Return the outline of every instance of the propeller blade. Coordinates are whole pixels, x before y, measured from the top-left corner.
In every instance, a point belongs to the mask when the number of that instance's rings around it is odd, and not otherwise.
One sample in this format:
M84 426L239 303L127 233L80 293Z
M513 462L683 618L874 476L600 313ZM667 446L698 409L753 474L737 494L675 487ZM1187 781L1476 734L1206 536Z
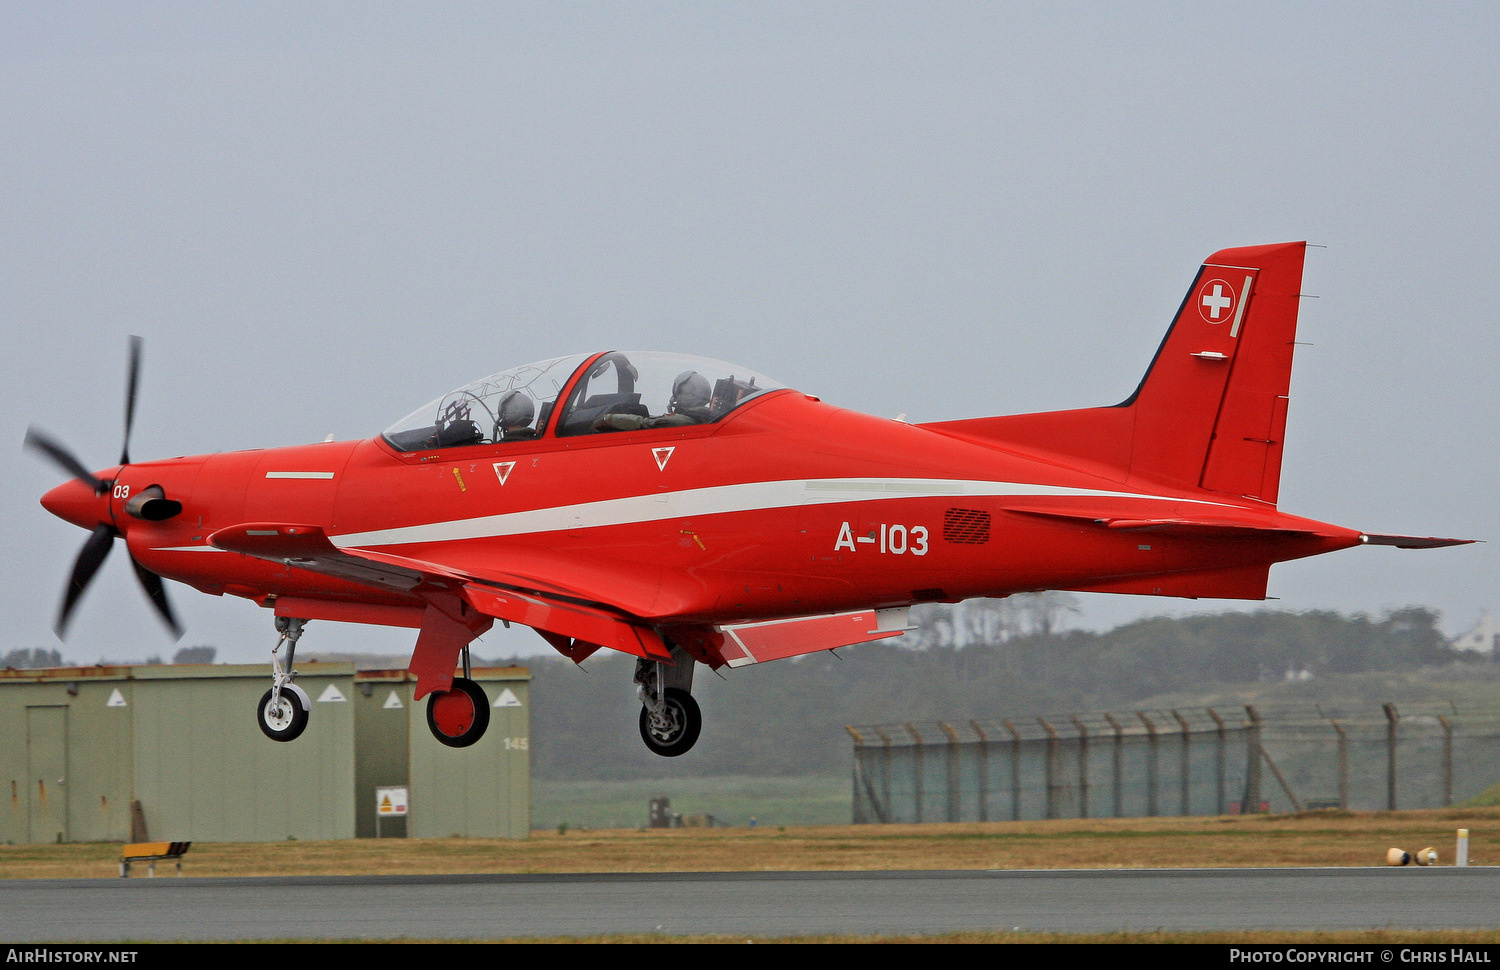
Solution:
M71 614L76 604L107 556L117 533L111 525L100 524L93 531L77 557L54 629L59 638L63 638Z
M76 479L88 485L98 494L102 494L108 490L109 484L96 477L69 451L33 427L28 429L25 438L25 445L48 456Z
M129 341L129 359L126 400L124 438L119 465L129 465L129 444L132 430L137 390L139 367L143 342L141 337L132 335Z
M182 630L175 617L167 599L161 577L148 569L131 555L131 562L140 583L173 635L174 642L182 637Z

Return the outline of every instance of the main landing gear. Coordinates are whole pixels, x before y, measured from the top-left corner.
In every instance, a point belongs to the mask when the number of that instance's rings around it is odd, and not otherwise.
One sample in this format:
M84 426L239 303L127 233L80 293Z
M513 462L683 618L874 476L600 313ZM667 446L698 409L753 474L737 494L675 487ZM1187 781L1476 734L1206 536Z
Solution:
M289 742L300 736L306 728L309 716L310 700L306 692L292 682L295 675L293 664L296 644L307 621L300 618L276 617L275 624L280 636L277 644L272 650L272 664L273 686L262 697L257 708L257 722L267 737L280 742ZM287 647L284 667L278 654L283 643Z
M430 731L439 742L450 747L460 748L472 745L484 735L490 721L490 710L486 693L471 677L469 648L465 646L462 650L463 677L455 677L449 691L431 693L428 698L427 720Z
M699 706L690 694L694 663L691 658L682 653L674 665L643 659L637 661L635 676L638 696L642 703L639 722L642 739L650 750L663 757L674 757L684 754L694 746L701 732L702 720ZM680 651L674 645L673 651L676 655Z

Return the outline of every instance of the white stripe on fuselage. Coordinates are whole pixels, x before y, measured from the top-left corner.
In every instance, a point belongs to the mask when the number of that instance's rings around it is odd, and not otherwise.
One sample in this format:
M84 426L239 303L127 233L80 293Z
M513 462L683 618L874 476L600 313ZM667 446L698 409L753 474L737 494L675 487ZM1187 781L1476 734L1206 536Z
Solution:
M330 536L334 545L345 548L463 540L637 524L679 518L817 505L863 502L897 498L1030 497L1123 498L1197 502L1219 506L1235 507L1225 503L1143 493L989 481L867 478L754 482L658 493L395 528Z

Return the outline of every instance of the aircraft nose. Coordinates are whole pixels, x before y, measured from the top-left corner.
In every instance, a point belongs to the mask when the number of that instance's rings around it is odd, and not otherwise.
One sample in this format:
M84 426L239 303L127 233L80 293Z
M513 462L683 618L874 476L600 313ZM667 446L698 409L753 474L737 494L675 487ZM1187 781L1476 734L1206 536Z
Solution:
M46 510L70 523L90 531L100 524L109 522L109 495L97 495L91 486L80 480L72 479L48 491L40 501Z

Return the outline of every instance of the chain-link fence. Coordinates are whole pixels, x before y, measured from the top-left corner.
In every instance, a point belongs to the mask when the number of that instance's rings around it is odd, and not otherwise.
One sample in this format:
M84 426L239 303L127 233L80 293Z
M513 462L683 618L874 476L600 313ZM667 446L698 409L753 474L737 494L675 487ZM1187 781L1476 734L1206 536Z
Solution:
M1500 779L1500 716L1460 716L1458 712L1400 711L1388 705L1346 714L1309 708L1259 712L1254 708L1157 710L854 727L853 816L854 823L1022 820L1026 819L1198 815L1296 811L1331 807L1361 810L1440 807L1471 797Z

